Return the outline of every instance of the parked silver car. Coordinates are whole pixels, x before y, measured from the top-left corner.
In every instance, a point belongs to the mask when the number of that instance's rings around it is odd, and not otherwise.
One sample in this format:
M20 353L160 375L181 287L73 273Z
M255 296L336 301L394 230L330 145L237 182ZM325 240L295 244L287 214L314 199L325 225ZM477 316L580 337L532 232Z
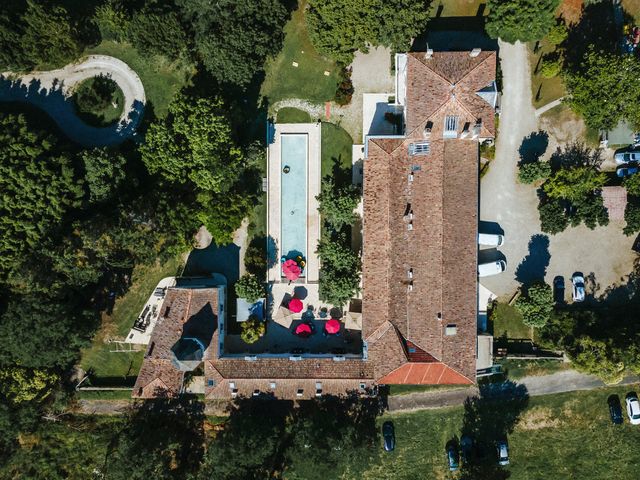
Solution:
M614 157L616 164L621 165L631 162L636 162L640 161L640 151L628 151L624 152L620 152L616 153Z
M574 274L572 277L572 283L573 287L572 292L573 302L580 302L584 301L585 297L585 288L584 277L579 274Z
M506 269L506 263L503 259L491 262L478 265L478 277L484 277L494 275L504 272Z
M488 246L492 246L496 247L504 245L504 236L499 234L478 233L478 241L479 245Z

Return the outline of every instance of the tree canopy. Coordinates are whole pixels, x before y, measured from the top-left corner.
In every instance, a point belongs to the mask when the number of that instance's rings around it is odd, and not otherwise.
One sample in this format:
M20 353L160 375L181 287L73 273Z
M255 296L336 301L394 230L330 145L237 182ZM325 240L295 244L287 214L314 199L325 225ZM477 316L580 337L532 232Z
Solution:
M317 197L319 204L318 210L326 223L335 230L339 230L344 226L353 224L357 217L355 210L360 200L361 196L360 190L356 185L350 184L337 186L333 178L323 180L321 188L321 193Z
M486 21L486 30L490 37L499 38L509 43L534 41L544 38L550 31L555 23L555 13L560 0L489 0L488 5L489 14Z
M411 40L425 29L430 13L429 3L424 0L310 0L306 17L310 38L318 51L346 65L350 63L355 52L359 50L366 52L369 45L375 46L381 45L400 50L408 48Z
M543 282L538 282L527 287L525 294L518 298L515 305L517 309L523 315L523 324L533 327L543 327L549 320L553 311L553 293L551 287Z
M640 62L634 55L622 55L597 51L592 46L587 52L578 66L566 69L564 73L564 80L568 93L567 102L574 111L583 117L586 124L593 129L613 129L620 120L627 120L636 128L640 127L640 113L636 107L640 100Z

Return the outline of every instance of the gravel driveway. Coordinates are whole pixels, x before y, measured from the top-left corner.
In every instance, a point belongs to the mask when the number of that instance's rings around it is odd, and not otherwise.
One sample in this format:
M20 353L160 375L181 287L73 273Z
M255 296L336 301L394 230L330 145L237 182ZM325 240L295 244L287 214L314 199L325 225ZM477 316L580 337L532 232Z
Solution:
M61 69L43 72L34 72L21 76L5 73L0 75L0 101L12 101L27 102L44 110L71 140L84 146L103 146L117 144L135 135L135 130L141 120L146 100L143 84L137 74L126 64L117 58L101 55L92 55L85 58L82 62L68 65ZM117 83L125 96L123 114L118 122L109 127L99 128L89 126L76 116L74 107L69 97L73 92L73 87L82 81L102 74L108 76Z
M500 42L500 58L503 75L503 93L499 133L496 145L496 156L487 173L481 181L481 231L494 232L504 231L505 243L499 250L481 250L480 261L505 258L507 262L507 270L502 274L481 279L481 283L499 296L510 296L521 283L543 277L550 285L556 275L564 276L566 285L570 286L570 277L574 272L579 271L590 277L591 294L600 295L607 287L621 282L632 269L634 254L631 249L634 238L625 236L622 232L623 225L611 222L607 227L590 230L583 226L568 229L557 235L542 235L537 209L538 202L535 188L529 185L522 185L517 182L517 163L520 157L519 150L525 138L540 129L531 100L531 85L527 46L521 43L513 45ZM566 298L570 299L570 291L568 287L565 292Z

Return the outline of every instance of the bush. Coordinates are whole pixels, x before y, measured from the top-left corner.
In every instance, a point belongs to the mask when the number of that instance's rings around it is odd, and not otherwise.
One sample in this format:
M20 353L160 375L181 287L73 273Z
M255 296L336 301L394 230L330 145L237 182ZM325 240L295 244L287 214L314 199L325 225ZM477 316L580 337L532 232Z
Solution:
M564 42L568 36L568 30L566 25L562 21L551 28L547 36L547 40L553 45L556 46Z
M359 290L361 262L359 256L350 248L346 235L337 235L332 240L325 235L319 243L317 253L321 261L321 266L319 282L319 290L320 300L335 306L345 305Z
M247 273L238 280L235 285L235 290L236 294L239 298L243 298L252 303L263 297L265 292L262 282L254 275Z
M539 180L543 180L549 177L551 173L551 165L545 161L537 161L533 162L525 163L519 166L518 179L521 183L530 184Z
M125 12L116 6L110 3L106 3L95 8L94 21L100 31L100 35L103 40L112 40L118 42L126 41L129 25L129 21Z
M553 292L551 287L545 283L541 282L532 284L528 287L526 293L516 300L515 308L523 315L523 323L531 327L540 328L547 324L553 312Z
M357 186L350 184L341 187L337 187L333 179L322 181L321 194L316 197L319 203L319 210L324 222L337 231L346 225L352 225L357 216L354 212L361 198L360 190Z
M561 57L557 56L545 56L542 61L542 65L540 69L540 73L543 78L549 79L557 76L560 72L562 68L563 62Z
M350 68L343 67L341 71L341 79L337 86L334 100L337 104L341 106L348 105L351 101L354 91L353 84L351 78L352 69Z
M626 224L623 230L624 234L628 236L635 234L636 232L640 232L640 199L636 197L630 197L625 209L624 217Z
M249 319L242 323L241 328L241 338L244 342L248 344L252 344L259 340L259 338L263 336L266 330L266 326L264 322L259 321L255 316L250 316Z

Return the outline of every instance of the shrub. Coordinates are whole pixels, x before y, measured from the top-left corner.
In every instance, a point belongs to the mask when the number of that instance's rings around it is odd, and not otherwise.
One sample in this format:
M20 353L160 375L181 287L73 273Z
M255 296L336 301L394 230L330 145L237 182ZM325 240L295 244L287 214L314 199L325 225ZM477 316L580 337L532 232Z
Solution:
M264 295L264 289L263 285L257 277L256 275L249 274L247 273L238 280L235 285L235 290L236 294L239 298L243 298L250 302L254 302L263 297Z
M562 43L568 36L568 30L566 25L562 21L551 28L547 36L547 40L553 45L556 46Z
M630 197L625 209L624 217L626 224L623 230L624 234L628 236L632 235L640 231L640 199L636 197Z
M266 330L266 325L254 316L250 316L249 319L242 323L241 328L241 338L244 342L248 344L252 344L259 340L259 338L263 336Z
M352 69L350 68L343 67L341 71L341 79L337 86L337 89L335 95L334 100L337 104L341 106L348 105L351 101L354 91L353 84L351 78Z
M563 63L561 57L557 56L551 57L545 56L542 61L542 65L540 69L540 73L543 78L549 79L554 77L558 75L562 68Z
M95 8L94 21L100 31L100 35L103 40L111 40L121 42L126 40L129 26L129 21L125 12L116 5L110 3L106 3Z
M553 311L553 292L551 287L545 283L540 282L532 284L528 287L526 293L517 300L515 306L522 315L524 324L531 327L540 328L544 326L549 320Z
M316 197L319 203L319 210L324 222L337 231L341 229L344 225L352 225L357 217L354 211L358 204L361 197L360 190L357 186L350 184L339 187L335 184L334 179L322 182L321 194Z
M548 161L537 161L522 164L519 166L518 179L521 183L530 184L539 180L543 180L549 177L551 173L551 167Z

